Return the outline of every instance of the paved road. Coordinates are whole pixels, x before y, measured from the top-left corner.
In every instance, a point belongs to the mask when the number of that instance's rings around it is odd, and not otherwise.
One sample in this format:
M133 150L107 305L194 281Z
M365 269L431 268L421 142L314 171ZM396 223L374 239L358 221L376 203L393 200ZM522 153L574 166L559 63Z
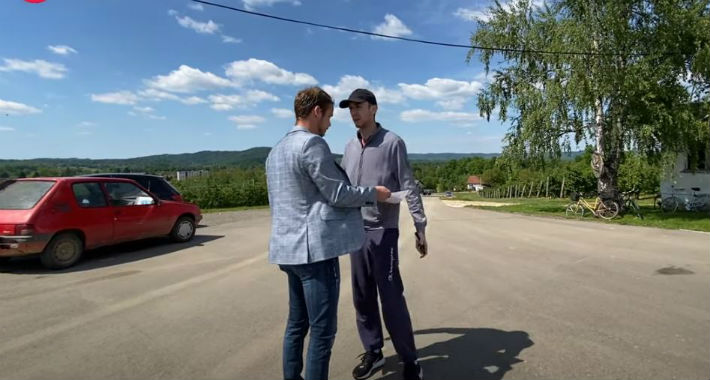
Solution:
M415 253L411 217L402 213L401 266L425 375L429 379L645 379L649 378L710 379L710 234L663 230L531 217L446 206L439 199L427 198L425 204L429 219L430 256L421 261ZM280 350L287 306L286 277L266 261L269 220L268 209L207 216L196 240L190 245L167 244L159 240L94 251L74 269L60 272L44 271L35 260L14 261L0 269L0 379L280 379ZM331 379L348 379L361 349L354 324L348 260L341 260L343 278L338 332L331 364ZM374 378L399 379L397 356L388 341L386 368Z

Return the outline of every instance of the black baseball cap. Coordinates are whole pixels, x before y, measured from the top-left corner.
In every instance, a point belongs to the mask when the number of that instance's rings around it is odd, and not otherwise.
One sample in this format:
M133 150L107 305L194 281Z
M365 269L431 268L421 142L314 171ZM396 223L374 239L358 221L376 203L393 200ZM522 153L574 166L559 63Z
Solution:
M358 103L367 102L373 105L377 105L376 97L372 92L366 89L356 89L350 94L349 98L344 100L340 101L339 106L341 108L348 108L350 102L354 102Z

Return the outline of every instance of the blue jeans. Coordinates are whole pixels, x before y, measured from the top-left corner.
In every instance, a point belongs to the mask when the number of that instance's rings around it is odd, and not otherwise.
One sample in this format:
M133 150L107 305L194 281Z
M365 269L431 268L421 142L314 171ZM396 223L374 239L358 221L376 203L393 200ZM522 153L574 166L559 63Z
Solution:
M310 338L307 356L305 380L328 380L329 361L337 329L337 311L340 282L340 271L338 257L328 260L300 265L280 265L280 269L287 274L289 287L289 312L283 345L283 369L284 379L302 379L301 374L303 367L303 350L305 337L310 327Z

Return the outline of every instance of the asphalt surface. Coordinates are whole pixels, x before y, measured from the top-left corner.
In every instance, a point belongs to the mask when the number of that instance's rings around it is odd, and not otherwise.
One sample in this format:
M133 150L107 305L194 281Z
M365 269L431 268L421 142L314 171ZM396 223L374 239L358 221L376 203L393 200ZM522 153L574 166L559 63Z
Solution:
M425 198L430 256L420 260L415 252L411 217L402 209L400 248L400 265L426 379L709 379L710 371L710 234L532 217L447 206L437 198ZM14 260L0 267L0 379L281 379L281 342L287 310L286 276L266 260L270 218L268 209L207 215L193 243L175 244L159 239L111 247L88 253L76 267L56 272L44 270L36 259ZM331 361L331 379L348 379L362 349L355 326L349 279L349 260L341 257L342 276L338 332ZM401 366L389 341L385 345L386 366L372 378L400 379Z

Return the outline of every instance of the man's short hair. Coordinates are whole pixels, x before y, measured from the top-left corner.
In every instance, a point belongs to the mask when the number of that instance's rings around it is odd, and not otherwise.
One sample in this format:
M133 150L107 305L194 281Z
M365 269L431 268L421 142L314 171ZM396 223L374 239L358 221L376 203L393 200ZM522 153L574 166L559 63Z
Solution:
M329 94L319 87L311 87L301 90L296 96L294 102L294 108L296 119L305 119L316 106L320 106L322 110L328 107L333 107L334 103L331 96Z

